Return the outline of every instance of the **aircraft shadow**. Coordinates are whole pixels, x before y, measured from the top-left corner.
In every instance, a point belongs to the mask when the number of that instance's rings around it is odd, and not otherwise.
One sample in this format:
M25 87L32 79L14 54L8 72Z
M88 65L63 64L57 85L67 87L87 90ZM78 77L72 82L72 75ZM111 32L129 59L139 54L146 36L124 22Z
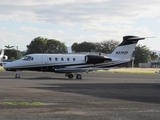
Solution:
M35 89L51 90L61 92L66 92L79 94L92 96L97 97L108 98L124 100L140 102L152 103L156 103L160 104L160 84L158 83L145 83L147 84L139 83L100 83L93 84L91 83L81 83L77 84L44 84L48 86L49 87L31 87ZM56 87L57 86L59 87Z
M63 78L57 78L53 77L55 78L49 77L35 77L33 78L23 78L23 80L68 80L66 81L71 80L73 79Z
M45 77L39 77L25 78L21 78L7 77L0 77L0 79L8 79L21 80L75 80L73 79L63 78L59 78Z

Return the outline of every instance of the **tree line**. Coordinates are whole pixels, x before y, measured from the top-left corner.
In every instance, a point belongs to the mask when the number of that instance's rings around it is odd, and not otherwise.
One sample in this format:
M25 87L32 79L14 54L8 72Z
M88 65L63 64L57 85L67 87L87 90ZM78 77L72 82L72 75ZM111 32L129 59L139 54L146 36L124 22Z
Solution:
M49 39L41 37L36 37L31 41L29 45L25 46L27 47L27 50L24 52L17 50L12 46L8 45L4 47L11 50L6 50L5 53L8 57L9 59L14 60L18 59L27 54L38 53L46 53L50 54L55 53L67 53L67 48L65 44L65 43L58 41L60 40L53 39ZM112 40L108 40L110 41L94 42L84 42L78 43L76 42L72 44L71 49L72 47L72 52L99 52L109 54L120 44L118 41ZM158 59L158 56L156 52L153 52L149 50L149 48L144 45L143 46L139 45L137 45L134 52L132 56L135 57L135 66L138 66L138 63L146 63L150 61L153 61Z

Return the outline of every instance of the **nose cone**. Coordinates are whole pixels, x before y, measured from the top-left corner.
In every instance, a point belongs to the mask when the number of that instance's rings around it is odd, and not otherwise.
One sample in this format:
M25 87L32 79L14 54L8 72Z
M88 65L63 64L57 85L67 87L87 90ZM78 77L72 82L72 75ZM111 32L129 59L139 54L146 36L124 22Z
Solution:
M7 68L7 64L10 64L8 63L7 63L3 65L3 68L6 69Z
M17 67L18 63L18 60L11 62L4 65L3 68L7 71L15 71Z
M8 63L4 65L3 68L7 71L11 70L10 69L10 63Z

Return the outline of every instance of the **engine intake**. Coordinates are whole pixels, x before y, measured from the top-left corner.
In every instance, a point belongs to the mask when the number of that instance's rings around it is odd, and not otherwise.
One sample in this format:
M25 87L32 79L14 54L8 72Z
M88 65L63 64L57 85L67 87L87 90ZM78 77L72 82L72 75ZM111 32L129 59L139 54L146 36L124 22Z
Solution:
M3 60L7 60L8 58L8 56L4 55L2 58Z

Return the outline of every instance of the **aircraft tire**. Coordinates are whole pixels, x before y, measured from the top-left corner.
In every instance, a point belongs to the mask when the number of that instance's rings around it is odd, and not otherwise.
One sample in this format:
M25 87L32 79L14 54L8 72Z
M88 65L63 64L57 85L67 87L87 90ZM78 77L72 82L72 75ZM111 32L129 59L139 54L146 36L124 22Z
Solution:
M77 74L76 79L82 79L82 75L81 74Z
M16 73L15 78L20 78L20 76L21 75L17 74Z
M71 79L75 76L72 74L68 74L68 78Z

